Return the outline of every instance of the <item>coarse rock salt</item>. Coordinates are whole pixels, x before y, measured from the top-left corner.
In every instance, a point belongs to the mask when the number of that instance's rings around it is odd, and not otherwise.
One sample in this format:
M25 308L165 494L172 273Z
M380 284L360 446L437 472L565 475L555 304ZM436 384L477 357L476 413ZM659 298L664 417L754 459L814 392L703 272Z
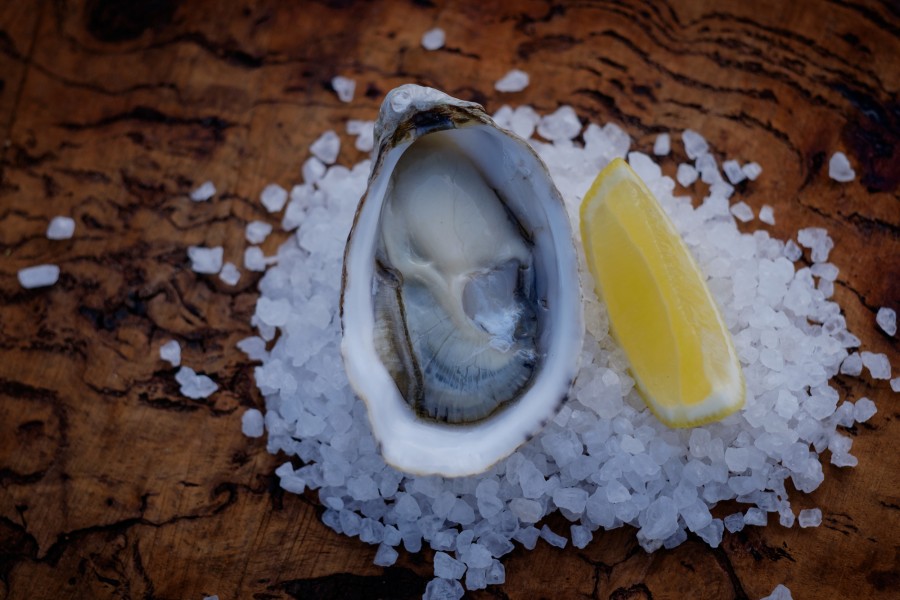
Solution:
M206 274L217 274L221 270L223 263L224 251L223 247L219 246L210 248L199 246L190 246L187 252L192 264L191 269L197 273Z
M500 79L495 82L494 87L497 91L508 93L519 92L525 89L529 84L529 74L519 69L513 69L508 72Z
M464 593L460 579L472 590L506 579L498 558L511 550L513 541L532 550L540 537L555 545L586 546L595 530L628 524L638 527L638 540L647 551L674 547L686 540L688 528L712 547L721 543L724 530L738 531L747 525L765 526L771 511L784 526L794 525L785 482L806 494L825 479L819 454L830 447L834 464L851 467L856 461L836 427L872 415L868 401L840 402L840 394L828 385L829 377L854 366L846 350L860 345L822 288L836 277L836 268L826 261L832 244L826 232L802 231L797 238L813 252L813 268L794 267L803 253L793 240L784 244L766 235L740 233L728 208L732 185L722 177L704 139L684 132L689 154L710 184L710 196L695 210L688 199L673 197L674 184L645 153L632 153L628 159L643 173L705 271L735 337L749 389L745 409L722 421L686 433L665 428L634 398L626 360L608 335L608 324L598 302L587 300L583 366L567 404L540 434L482 475L456 479L407 475L385 466L370 431L364 407L351 392L341 365L339 304L342 248L371 166L366 160L351 169L336 167L291 191L291 206L304 207L290 223L299 233L269 259L255 246L246 250L261 270L274 263L260 281L261 295L252 321L259 333L238 343L251 359L263 361L254 374L268 406L264 419L269 451L297 455L305 465L296 471L288 464L276 471L284 489L296 493L318 489L327 527L377 546L376 565L394 565L399 545L414 553L426 545L467 567L463 575L441 556L426 597ZM549 142L530 140L551 171L573 215L597 171L612 158L628 156L630 137L619 126L588 124L580 143L581 122L569 106L542 118L531 107L501 107L496 116L497 124L529 137L535 130ZM573 522L566 538L537 523L557 509ZM722 500L749 504L747 511L718 520L708 509ZM749 180L760 173L749 162L740 168Z
M878 309L876 316L876 322L881 329L889 336L894 336L897 331L897 320L896 313L893 309L886 307L882 307Z
M175 340L171 340L160 346L159 353L161 359L170 363L174 367L180 366L181 360L181 348L179 343Z
M444 30L438 27L429 30L424 33L421 39L421 45L427 50L432 51L440 49L444 46L446 36Z
M762 172L762 168L757 162L751 162L743 165L742 170L749 180L754 181L757 179Z
M849 182L855 180L855 172L850 164L849 160L843 152L835 152L831 157L829 161L829 169L828 173L830 178L839 182Z
M331 85L340 101L347 103L352 102L355 93L356 83L353 79L343 76L334 76L331 81Z
M774 208L768 204L764 204L760 209L759 214L759 219L760 221L769 225L775 225Z
M51 286L58 281L60 270L57 265L47 264L43 264L25 268L18 271L17 276L19 282L22 287L28 289Z
M234 263L230 262L225 262L219 274L219 278L228 285L235 286L239 282L241 275L240 271Z
M56 216L51 219L46 232L46 238L53 240L60 240L69 239L73 236L75 228L75 222L72 218L64 216Z
M665 156L670 153L671 145L670 133L660 133L655 139L653 149L654 155L661 156Z
M195 202L202 202L210 199L216 194L216 188L212 181L206 181L190 192L190 199Z

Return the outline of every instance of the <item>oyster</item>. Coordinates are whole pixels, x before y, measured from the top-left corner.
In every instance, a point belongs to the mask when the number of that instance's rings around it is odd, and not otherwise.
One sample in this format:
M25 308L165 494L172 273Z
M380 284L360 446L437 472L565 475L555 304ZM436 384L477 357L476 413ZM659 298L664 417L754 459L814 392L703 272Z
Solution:
M367 192L359 204L345 252L341 305L343 358L350 384L367 405L371 427L387 463L407 472L459 476L481 472L508 455L538 431L559 409L574 379L583 336L581 294L575 249L566 209L542 162L525 141L497 127L478 104L461 101L429 88L406 84L390 92L382 105L375 132L378 146Z

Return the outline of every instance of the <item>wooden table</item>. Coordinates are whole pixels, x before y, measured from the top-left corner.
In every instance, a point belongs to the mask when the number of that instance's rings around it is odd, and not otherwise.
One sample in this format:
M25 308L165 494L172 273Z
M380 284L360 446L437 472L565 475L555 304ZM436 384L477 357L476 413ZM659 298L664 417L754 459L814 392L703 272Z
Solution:
M738 193L756 211L765 203L774 206L777 224L766 228L785 240L805 226L826 226L836 243L831 259L841 270L834 295L866 350L887 353L900 372L898 344L874 325L878 306L900 307L900 11L891 0L615 2L473 1L458 5L437 1L147 2L10 0L0 4L0 298L0 596L11 598L249 598L418 598L432 575L431 553L405 554L389 569L372 566L375 548L325 528L315 493L298 496L280 492L273 469L283 461L239 431L243 409L264 406L252 380L253 365L234 345L249 333L259 276L245 274L235 288L189 270L188 245L224 245L226 259L241 263L246 222L270 218L257 199L266 182L296 183L310 143L329 127L345 136L340 162L349 166L364 158L344 133L347 118L373 119L385 91L407 81L431 85L497 110L503 103L531 104L544 114L567 102L587 121L619 123L633 136L635 149L649 151L657 132L696 129L709 139L717 156L759 161L764 176ZM900 584L899 411L888 381L837 377L842 398L872 397L880 410L868 423L849 429L860 464L852 470L825 465L826 481L815 493L791 497L794 508L823 507L822 528L748 528L712 550L695 538L674 550L645 554L629 528L598 534L588 548L517 550L505 559L508 583L469 595L473 598L760 598L784 582L797 598L896 598ZM171 368L157 357L160 344L174 338L183 342L185 363L214 377L222 389L205 401L180 396ZM45 261L61 265L61 280L51 289L23 290L15 279L18 269ZM859 177L847 185L828 179L828 159L835 150L846 151ZM513 66L531 73L531 85L521 93L500 94L492 84ZM78 223L74 239L45 240L47 221L55 215L71 215ZM328 82L338 73L357 80L356 98L349 105L339 101ZM447 31L446 47L432 53L420 47L421 34L435 25ZM192 204L187 193L209 178L220 191L210 203ZM678 141L662 167L671 175L684 153ZM286 237L268 239L268 254Z

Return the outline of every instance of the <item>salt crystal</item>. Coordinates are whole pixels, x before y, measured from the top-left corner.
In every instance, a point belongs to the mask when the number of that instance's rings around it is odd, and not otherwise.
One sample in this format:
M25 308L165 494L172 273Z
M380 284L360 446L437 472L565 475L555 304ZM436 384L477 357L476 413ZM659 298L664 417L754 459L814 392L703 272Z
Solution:
M64 216L56 216L51 219L46 232L46 238L53 240L58 240L69 239L73 236L75 228L75 222L72 218Z
M653 153L658 156L664 156L670 154L671 143L670 134L666 133L661 133L655 138L653 149Z
M677 169L676 179L681 186L688 187L696 181L698 177L698 172L693 166L686 163L680 163Z
M729 181L733 184L739 183L748 177L736 160L728 160L723 163L722 167Z
M207 181L202 184L190 192L189 196L192 201L197 202L207 201L215 195L216 191L215 185L211 181Z
M697 531L696 534L712 548L716 548L720 545L724 531L724 525L722 519L712 519L712 521L705 527Z
M525 72L517 69L513 69L508 72L500 79L496 81L494 86L497 91L510 93L524 90L529 84L529 75Z
M792 240L788 240L785 244L784 251L784 255L789 261L795 262L802 257L802 251L798 245Z
M225 283L231 286L235 285L240 281L241 274L236 265L230 262L226 262L223 266L219 274L220 279Z
M564 140L570 140L577 136L581 130L582 125L575 112L571 106L565 105L557 109L554 113L544 116L541 120L537 128L538 133L546 139L551 141Z
M586 547L591 542L593 535L589 529L580 525L572 525L570 528L570 532L573 545L577 548L582 549Z
M891 367L887 355L883 353L875 353L864 351L860 353L862 364L869 370L870 374L873 379L890 379L891 373Z
M257 438L261 437L264 433L264 418L260 411L254 408L252 408L247 410L243 413L241 421L243 434L248 437Z
M564 549L568 542L566 538L555 533L545 524L540 531L540 537L546 541L550 545Z
M433 28L424 33L421 39L421 44L426 50L433 51L439 49L445 45L445 33L443 29L439 28Z
M536 501L523 498L513 498L510 503L510 510L524 523L536 523L543 515L543 510L540 503Z
M188 249L188 256L192 263L192 270L198 273L207 274L216 274L222 269L224 250L221 246L211 248L196 246L190 246Z
M584 510L588 496L588 492L579 488L557 488L552 495L553 501L555 505L576 514L581 514Z
M830 178L839 182L849 182L855 180L855 173L846 155L842 152L835 152L831 157L829 161L829 169L828 173Z
M357 136L355 143L355 148L361 152L370 152L374 146L374 121L348 120L347 130L349 134Z
M517 135L526 139L532 135L541 118L537 112L529 106L519 106L512 113L509 124L510 129Z
M161 346L159 352L161 359L167 361L174 367L180 366L181 360L181 348L179 343L175 340L170 340Z
M218 388L217 384L207 376L198 374L192 369L183 365L176 374L175 378L180 387L181 394L192 399L200 399L208 397L215 392Z
M816 508L812 509L801 510L798 517L799 526L802 528L817 527L822 523L822 513L820 509Z
M327 165L333 164L339 155L341 142L337 133L332 130L328 130L316 139L310 147L310 152L317 158Z
M724 518L723 522L725 527L729 532L734 533L741 531L744 526L744 517L742 513L734 513Z
M861 357L859 353L855 352L848 355L843 361L840 367L840 373L853 376L858 376L861 374L863 365Z
M789 588L779 583L773 590L771 594L765 597L761 598L761 600L793 600Z
M810 227L798 231L798 241L801 246L812 249L811 257L814 262L823 262L827 261L829 252L833 247L833 242L827 234L826 230L822 228Z
M745 512L743 519L744 525L766 526L767 522L767 515L765 511L755 507L751 507Z
M506 577L505 572L505 568L501 562L497 560L494 560L488 570L486 576L486 583L490 585L495 585L504 584Z
M897 320L896 313L893 309L886 307L882 307L877 311L876 318L876 322L882 330L890 336L894 336L897 331Z
M283 209L288 199L288 192L284 188L277 184L272 183L266 186L261 193L260 200L269 213L274 213Z
M461 559L469 568L486 568L490 566L492 559L491 553L485 547L478 543L472 543L464 553L461 553Z
M540 535L540 530L533 526L529 526L520 529L514 534L514 538L522 544L527 550L533 550Z
M258 272L265 271L267 266L271 261L264 256L261 248L257 246L251 246L246 248L244 254L244 265L248 270Z
M18 279L23 288L29 289L48 286L55 284L58 280L60 271L58 265L45 264L29 267L19 270L17 274Z
M268 236L272 231L273 228L271 224L263 221L256 220L251 222L246 226L245 233L245 237L248 242L255 245L261 244Z
M478 590L486 588L487 584L487 568L469 568L467 571L465 581L465 587L469 590Z
M519 481L524 498L538 498L544 493L546 486L546 482L542 474L531 461L526 460L520 465L518 473Z
M759 218L761 222L771 225L775 225L775 220L773 207L765 203L760 209L759 214Z
M425 588L425 593L422 597L422 600L458 600L464 596L466 592L459 581L447 579L436 578L429 581Z
M682 132L682 139L686 153L691 160L695 160L708 152L708 144L704 138L698 133L689 129Z
M748 222L754 219L754 214L752 208L741 200L730 207L730 212L739 220L743 222Z
M453 558L444 552L436 552L434 556L434 576L451 580L458 580L463 576L466 570L466 565L462 562Z
M373 562L376 566L387 567L393 565L398 557L398 552L389 545L382 543L379 547L375 555Z
M331 80L331 84L340 101L347 103L351 102L355 93L356 83L353 79L342 76L336 76Z
M742 169L749 180L755 181L762 172L762 168L757 162L751 162L743 165Z
M891 389L895 392L900 392L900 377L895 378L890 380L890 385Z
M853 419L857 422L864 422L871 418L877 411L876 407L874 402L867 398L863 397L858 400L854 405L853 414Z
M304 183L307 184L315 183L322 179L328 169L323 162L314 156L307 159L303 164L301 169L301 173Z
M210 596L206 596L202 599L205 600L219 600L219 599L218 595L212 595Z

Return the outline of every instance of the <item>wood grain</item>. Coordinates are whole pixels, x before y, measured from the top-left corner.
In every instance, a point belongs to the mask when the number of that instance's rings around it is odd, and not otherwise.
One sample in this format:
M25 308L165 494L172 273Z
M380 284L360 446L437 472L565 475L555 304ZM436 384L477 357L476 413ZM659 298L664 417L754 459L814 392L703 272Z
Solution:
M265 183L294 184L310 143L329 127L343 134L347 118L373 119L385 91L410 80L484 103L490 112L507 103L528 103L545 113L567 102L587 121L620 123L645 152L659 131L702 131L719 156L760 161L764 176L736 193L756 210L768 203L776 209L772 234L787 239L803 226L826 226L836 243L831 260L842 269L834 296L867 350L886 353L900 371L897 341L876 329L873 315L880 305L900 309L900 9L890 0L615 2L389 2L247 0L240 3L157 1L39 1L0 3L0 249L0 596L7 598L252 598L416 598L431 577L431 553L402 554L393 568L374 567L374 548L324 528L316 495L284 494L273 471L284 460L239 433L243 408L262 405L250 364L234 344L249 333L259 275L245 273L236 288L190 271L185 249L191 244L224 245L226 259L241 264L246 222L270 218L257 199ZM505 559L508 583L469 595L473 598L759 598L784 582L798 598L894 598L900 583L899 411L887 382L838 377L843 398L872 397L880 409L872 420L849 430L860 465L842 470L825 463L826 482L810 496L793 495L794 508L823 507L823 528L786 530L776 524L727 536L718 550L692 539L675 550L644 554L629 527L598 534L586 549L518 549ZM222 388L206 401L183 398L157 348L173 337L183 343L185 363L213 376ZM18 269L44 261L61 265L61 281L50 289L24 291L15 280ZM827 178L827 161L835 149L847 152L859 176L844 186ZM520 94L499 94L492 84L513 66L529 71L533 83ZM49 219L60 213L76 218L74 239L53 242L43 237ZM339 102L328 81L338 73L357 80L357 95L350 105ZM421 33L438 24L447 32L447 47L428 53L420 46ZM191 203L188 191L209 178L220 191L212 203ZM352 165L363 158L345 135L340 163ZM678 143L663 169L671 175L684 156ZM285 237L273 236L263 247L271 254ZM568 525L558 515L549 521L557 531Z

